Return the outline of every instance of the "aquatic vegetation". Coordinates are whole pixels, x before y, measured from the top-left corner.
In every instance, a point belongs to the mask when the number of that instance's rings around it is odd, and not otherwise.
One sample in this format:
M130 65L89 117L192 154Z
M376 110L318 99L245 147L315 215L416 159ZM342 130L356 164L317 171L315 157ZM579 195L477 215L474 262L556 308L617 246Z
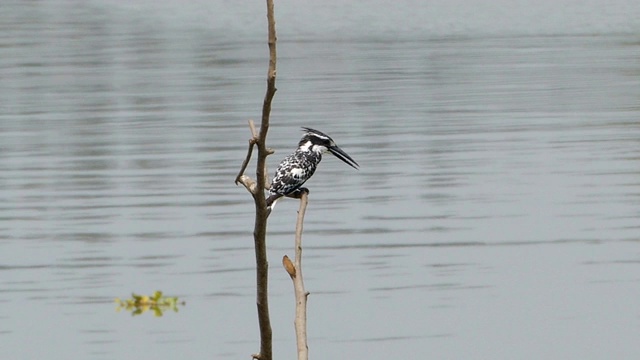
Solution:
M154 316L159 317L163 316L164 312L170 310L177 312L179 307L185 305L185 301L179 301L178 297L164 297L162 291L155 291L153 295L150 296L146 295L140 295L133 293L131 298L125 299L116 298L115 301L117 305L116 311L119 312L123 310L130 311L133 316L140 315L150 310L154 312Z

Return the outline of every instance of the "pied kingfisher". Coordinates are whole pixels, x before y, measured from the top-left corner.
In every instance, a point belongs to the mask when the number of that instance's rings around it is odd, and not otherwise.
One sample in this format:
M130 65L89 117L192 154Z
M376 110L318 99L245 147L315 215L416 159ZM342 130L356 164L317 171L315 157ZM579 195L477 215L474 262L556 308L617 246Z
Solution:
M320 131L305 127L302 127L305 132L299 143L298 147L293 153L282 160L277 169L269 190L270 195L266 200L268 208L271 210L279 198L283 196L296 195L299 191L308 191L301 187L314 173L322 158L322 154L327 151L357 170L359 166L350 156L337 146L333 139Z

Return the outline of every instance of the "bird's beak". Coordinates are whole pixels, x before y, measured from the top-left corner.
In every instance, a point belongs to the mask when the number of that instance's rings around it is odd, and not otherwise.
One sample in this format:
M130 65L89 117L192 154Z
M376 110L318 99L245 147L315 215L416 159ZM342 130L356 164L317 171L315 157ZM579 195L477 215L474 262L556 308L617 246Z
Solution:
M332 146L328 148L328 151L341 160L350 166L356 169L358 169L359 166L357 162L350 157L350 156L337 146Z

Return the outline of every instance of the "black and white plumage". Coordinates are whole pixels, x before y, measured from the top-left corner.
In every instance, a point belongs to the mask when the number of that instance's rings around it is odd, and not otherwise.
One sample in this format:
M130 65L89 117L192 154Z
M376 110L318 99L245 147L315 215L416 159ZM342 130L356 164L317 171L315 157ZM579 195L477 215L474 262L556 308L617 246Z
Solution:
M301 190L302 185L313 175L318 165L322 159L322 154L327 151L334 155L352 167L358 169L358 163L336 145L333 139L320 131L305 127L303 127L305 133L299 143L297 148L293 153L282 160L277 169L269 190L270 195L267 199L267 206L272 209L279 198L283 196L290 196Z

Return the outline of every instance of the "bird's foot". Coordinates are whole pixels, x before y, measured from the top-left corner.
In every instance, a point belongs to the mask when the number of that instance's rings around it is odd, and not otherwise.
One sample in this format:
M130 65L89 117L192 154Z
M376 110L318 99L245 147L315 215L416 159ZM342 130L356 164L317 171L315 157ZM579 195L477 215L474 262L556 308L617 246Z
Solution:
M301 187L286 196L292 198L297 198L297 199L301 198L302 194L305 193L308 195L310 192L308 188Z

